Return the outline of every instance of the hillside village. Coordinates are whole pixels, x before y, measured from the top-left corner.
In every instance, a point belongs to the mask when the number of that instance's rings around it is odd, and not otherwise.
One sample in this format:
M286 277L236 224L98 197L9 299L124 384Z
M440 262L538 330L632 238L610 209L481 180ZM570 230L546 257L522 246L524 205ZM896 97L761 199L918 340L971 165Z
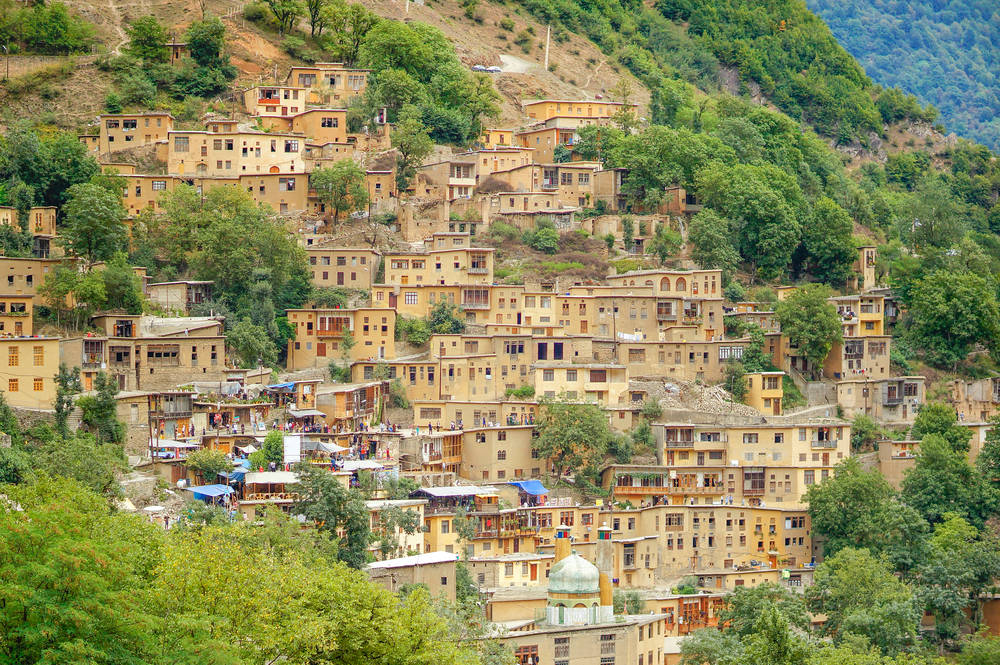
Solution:
M42 202L26 206L11 187L1 208L0 357L7 357L0 422L10 458L0 457L0 479L27 481L29 464L16 461L19 446L69 447L72 440L90 461L112 457L102 487L119 514L135 515L158 533L197 533L228 548L250 547L219 530L231 525L274 529L270 537L303 551L303 566L327 571L311 532L400 604L419 586L429 597L473 608L462 642L477 645L479 663L640 665L717 662L683 645L692 632L733 627L743 604L769 598L812 604L803 629L823 631L840 615L810 594L829 587L837 525L867 518L888 549L909 538L873 512L858 519L847 494L896 496L918 474L924 436L965 439L955 446L964 469L992 461L1000 415L1000 373L946 373L895 348L912 295L891 279L874 233L847 234L835 290L807 281L768 279L765 257L708 258L695 216L709 209L688 175L664 184L646 179L637 193L637 173L657 170L609 156L609 135L645 141L651 106L623 83L591 97L522 99L515 111L474 117L472 140L447 144L429 137L410 104L358 118L359 101L376 85L374 71L355 63L312 61L261 75L194 120L139 104L99 114L78 136L69 172L95 163L91 174ZM980 626L1000 633L1000 596L976 587L973 599L949 615L929 603L912 617L911 633L944 633L952 641ZM162 45L177 70L191 66L190 44L174 34ZM890 571L896 549L850 565ZM827 266L811 243L809 259L797 259L816 275ZM832 517L821 510L834 492L845 492ZM939 512L946 525L961 512L954 505Z

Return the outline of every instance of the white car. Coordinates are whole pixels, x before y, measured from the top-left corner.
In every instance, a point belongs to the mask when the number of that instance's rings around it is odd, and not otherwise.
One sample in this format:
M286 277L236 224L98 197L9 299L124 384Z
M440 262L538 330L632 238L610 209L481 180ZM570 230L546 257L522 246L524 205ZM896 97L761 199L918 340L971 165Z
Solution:
M484 70L490 73L502 73L502 71L501 67L497 66L492 66L485 68L486 69Z
M474 71L480 72L487 71L486 67L482 65L474 65L470 68Z

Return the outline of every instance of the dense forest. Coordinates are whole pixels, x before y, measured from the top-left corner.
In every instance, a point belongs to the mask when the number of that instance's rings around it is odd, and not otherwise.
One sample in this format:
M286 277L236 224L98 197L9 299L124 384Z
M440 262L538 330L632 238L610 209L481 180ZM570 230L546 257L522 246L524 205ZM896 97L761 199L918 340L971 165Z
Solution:
M809 7L824 19L836 37L876 81L914 93L923 101L937 107L947 128L996 150L1000 147L1000 61L997 50L1000 39L1000 6L993 0L931 0L916 1L880 0L807 0Z

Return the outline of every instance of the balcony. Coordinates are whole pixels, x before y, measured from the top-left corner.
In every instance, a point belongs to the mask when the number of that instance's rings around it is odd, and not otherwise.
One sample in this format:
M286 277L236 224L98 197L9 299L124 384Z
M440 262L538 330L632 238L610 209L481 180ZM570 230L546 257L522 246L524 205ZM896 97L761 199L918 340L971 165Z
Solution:
M763 487L755 488L748 488L744 487L743 494L747 496L761 496L765 494L765 490Z
M485 267L471 267L468 269L468 273L473 274L488 274L488 268L484 266Z
M486 310L490 309L490 303L481 301L471 301L467 302L462 302L460 306L463 309Z
M150 417L160 419L183 419L192 417L192 412L189 408L188 410L156 410L150 411Z
M811 442L811 448L836 448L838 442L831 440L823 440L813 439Z
M317 338L338 338L342 337L346 328L327 328L325 329L317 329L315 331Z
M695 442L692 440L684 440L674 441L668 440L664 442L665 448L693 448Z
M903 398L897 394L898 395L886 395L883 399L883 406L895 406L900 404L903 402Z

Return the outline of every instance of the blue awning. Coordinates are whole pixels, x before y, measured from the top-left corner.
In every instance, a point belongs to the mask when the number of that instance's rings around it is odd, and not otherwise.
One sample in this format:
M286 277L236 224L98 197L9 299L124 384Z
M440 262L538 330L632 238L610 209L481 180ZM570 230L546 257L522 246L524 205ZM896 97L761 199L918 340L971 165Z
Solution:
M234 492L233 488L226 485L218 484L213 484L211 485L197 486L185 488L186 489L194 494L196 498L202 499L206 497L216 497L231 494Z
M282 383L269 385L265 386L266 389L274 391L279 390L290 390L294 389L295 384L291 382Z
M517 487L522 491L535 496L545 495L550 492L542 485L540 481L532 479L533 480L515 481L507 483Z
M248 470L244 468L238 468L229 473L228 475L224 473L220 473L219 476L227 477L229 482L241 482L243 481Z

